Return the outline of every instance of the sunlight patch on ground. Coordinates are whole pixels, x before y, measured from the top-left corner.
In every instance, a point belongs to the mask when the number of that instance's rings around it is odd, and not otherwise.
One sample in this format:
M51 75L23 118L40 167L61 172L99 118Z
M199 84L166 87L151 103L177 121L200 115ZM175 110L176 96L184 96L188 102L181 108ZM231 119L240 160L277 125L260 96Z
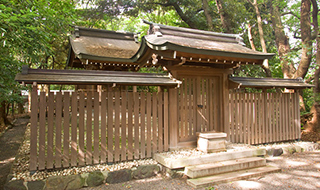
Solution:
M253 181L249 181L241 180L242 181L238 181L234 182L234 184L242 188L253 189L259 189L261 188L261 184L258 182Z
M13 158L9 158L5 160L1 161L0 160L0 164L6 164L15 160L15 157L11 157Z
M302 162L297 161L287 160L286 159L286 164L290 167L295 167L306 166L309 165L305 162L300 161Z

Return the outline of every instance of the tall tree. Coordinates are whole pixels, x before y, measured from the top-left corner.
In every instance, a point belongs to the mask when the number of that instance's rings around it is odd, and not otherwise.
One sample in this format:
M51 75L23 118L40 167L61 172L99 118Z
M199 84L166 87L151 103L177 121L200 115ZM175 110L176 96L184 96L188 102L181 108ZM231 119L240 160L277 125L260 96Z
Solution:
M214 0L216 1L216 5L218 10L218 14L219 13L222 26L223 26L224 32L229 33L233 33L231 19L229 14L226 9L227 9L224 4L224 0Z
M312 4L312 17L313 23L312 21L313 29L313 33L316 38L316 64L317 66L314 75L314 102L312 107L310 111L313 115L313 116L312 120L307 122L307 123L304 127L306 131L314 131L319 132L320 128L320 80L319 82L320 74L320 40L319 31L318 16L319 8L318 10L318 5L316 0L310 0Z
M74 5L72 1L66 0L61 1L57 0L46 1L46 0L25 1L11 0L2 0L0 7L0 42L1 46L0 51L0 104L0 125L8 124L4 108L7 104L18 100L20 96L15 93L20 91L20 87L14 80L15 75L20 69L23 64L38 68L39 67L43 68L48 67L49 59L51 65L58 61L55 58L55 49L58 42L63 46L62 40L67 41L66 37L72 23ZM63 49L63 47L59 47L59 49Z
M275 0L270 2L270 12L272 23L273 28L275 36L275 39L281 64L282 65L283 77L286 78L293 78L293 74L294 74L296 69L294 68L293 64L289 58L288 59L288 54L290 51L289 37L285 34L284 29L281 18L281 14L279 10L280 2L277 0Z
M267 49L264 37L263 27L262 24L262 20L260 12L258 5L257 0L252 0L254 1L248 0L247 0L254 8L256 14L258 27L259 32L260 42L262 49L264 53L267 53ZM271 71L270 69L268 60L267 59L263 61L262 67L263 68L265 72L267 77L271 77Z
M307 73L311 62L312 54L312 46L311 25L310 13L311 9L311 1L309 0L301 0L301 11L300 22L302 47L301 54L301 58L300 63L295 73L294 78L299 78L297 77L305 78L305 77Z

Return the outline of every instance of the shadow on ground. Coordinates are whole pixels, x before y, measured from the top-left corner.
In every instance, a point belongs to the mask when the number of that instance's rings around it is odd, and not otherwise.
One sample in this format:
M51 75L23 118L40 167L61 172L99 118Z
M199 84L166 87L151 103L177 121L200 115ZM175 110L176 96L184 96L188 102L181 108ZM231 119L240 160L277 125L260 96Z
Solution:
M29 121L29 119L26 115L25 117L21 117L15 120L15 121L12 127L10 128L0 136L0 190L4 189L4 183L5 185L7 179L7 175L10 173L11 167L15 159L15 157L20 146L24 139L24 136L27 124Z

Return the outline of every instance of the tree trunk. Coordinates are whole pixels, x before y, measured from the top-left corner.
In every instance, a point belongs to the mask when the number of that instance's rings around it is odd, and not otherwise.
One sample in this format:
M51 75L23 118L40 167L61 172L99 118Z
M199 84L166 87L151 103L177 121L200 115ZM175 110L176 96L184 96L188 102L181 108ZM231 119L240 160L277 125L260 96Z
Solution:
M316 45L317 43L316 49L317 47L316 56L316 63L318 67L317 68L314 75L314 86L315 84L314 91L314 101L315 101L310 111L313 115L312 121L308 121L306 125L304 126L306 131L312 131L319 132L320 126L320 103L319 105L320 99L320 88L319 84L320 68L320 38L318 34L319 27L318 24L318 17L317 19L318 12L318 8L317 1L315 0L311 0L313 8L312 14L314 30L316 35Z
M279 11L279 7L274 3L272 3L270 7L270 11L273 28L275 33L275 37L279 55L280 60L282 67L283 74L284 78L293 78L295 70L296 70L293 65L287 57L287 56L290 51L289 39L288 38L285 34L281 19L281 15Z
M0 126L6 126L10 124L11 124L7 117L6 112L6 103L4 100L2 103L1 101L0 110Z
M251 47L252 50L256 51L256 49L253 41L252 32L251 33L252 26L249 24L247 24L248 30L248 37Z
M258 6L257 0L254 0L252 3L250 0L246 0L250 3L251 3L255 10L257 18L258 27L260 39L261 46L264 53L267 53L267 50L264 38L264 34L262 24L262 20L260 12ZM267 77L272 77L270 67L269 69L269 64L267 59L263 61L262 67L263 68L265 72Z
M212 16L211 15L209 9L208 0L202 0L203 7L202 5L202 7L204 11L204 13L206 17L208 28L209 30L213 30Z
M226 11L225 12L225 8L223 4L223 0L216 0L216 3L219 15L220 15L221 23L224 30L224 32L229 33L233 33L232 26L230 22L230 17Z
M301 33L302 46L301 57L300 63L297 70L295 74L295 78L299 77L304 78L308 71L311 62L312 54L312 45L310 16L311 4L310 0L302 0L301 3L301 15L300 19Z
M190 18L191 17L186 16L183 12L179 5L176 2L172 4L172 5L176 11L177 13L183 21L187 23L191 28L195 28L196 30L197 26Z

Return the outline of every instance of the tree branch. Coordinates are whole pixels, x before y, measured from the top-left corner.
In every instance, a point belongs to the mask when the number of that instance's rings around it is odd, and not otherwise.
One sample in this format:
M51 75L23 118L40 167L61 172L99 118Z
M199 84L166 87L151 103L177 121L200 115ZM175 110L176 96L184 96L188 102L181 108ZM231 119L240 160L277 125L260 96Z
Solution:
M281 16L290 15L292 15L297 18L300 19L300 17L294 13L290 11L291 12L282 13Z

